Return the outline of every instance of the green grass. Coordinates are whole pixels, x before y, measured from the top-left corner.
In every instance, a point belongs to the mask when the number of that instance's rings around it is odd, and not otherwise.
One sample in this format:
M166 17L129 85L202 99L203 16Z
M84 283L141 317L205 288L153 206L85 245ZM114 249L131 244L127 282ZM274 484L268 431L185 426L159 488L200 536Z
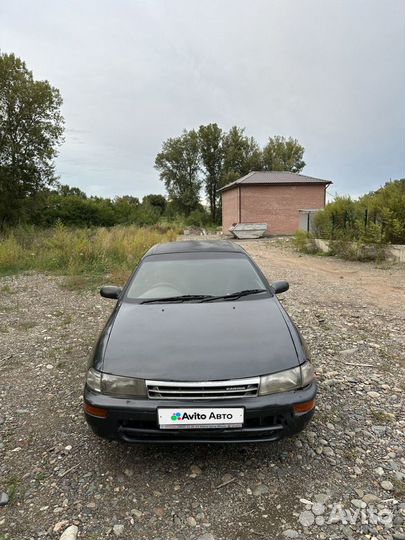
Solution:
M111 228L71 229L59 224L50 229L26 228L17 228L4 233L0 238L0 274L6 275L26 271L50 272L68 276L64 286L74 289L91 287L101 282L104 276L108 275L110 281L118 284L123 283L145 252L154 244L175 240L179 229L160 227L141 228L134 226L118 226Z
M19 491L20 481L16 476L11 476L6 482L6 491L8 495L9 499L9 503L12 504L15 502L19 495Z

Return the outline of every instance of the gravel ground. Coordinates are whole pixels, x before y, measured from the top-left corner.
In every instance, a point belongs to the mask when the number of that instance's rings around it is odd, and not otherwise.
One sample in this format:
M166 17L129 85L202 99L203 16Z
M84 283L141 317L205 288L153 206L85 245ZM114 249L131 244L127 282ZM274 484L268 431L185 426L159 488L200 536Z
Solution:
M300 327L311 350L320 386L318 409L312 423L299 436L268 445L220 446L132 446L96 439L83 420L81 395L87 356L112 307L111 301L102 299L94 292L73 292L63 288L63 279L37 274L0 277L0 503L0 535L0 539L59 538L99 539L120 537L124 539L176 538L180 539L315 538L405 538L405 478L403 393L404 389L403 270L398 266L379 268L371 264L349 263L329 258L296 255L285 242L264 240L242 242L271 280L287 278L291 290L281 296L284 305Z

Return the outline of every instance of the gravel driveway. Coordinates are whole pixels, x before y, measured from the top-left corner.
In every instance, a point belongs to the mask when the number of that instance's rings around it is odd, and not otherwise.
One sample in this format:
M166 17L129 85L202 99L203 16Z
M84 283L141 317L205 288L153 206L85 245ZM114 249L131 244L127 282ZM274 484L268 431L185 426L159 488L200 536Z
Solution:
M67 527L70 538L89 539L120 538L127 539L176 538L180 539L315 538L405 538L404 374L403 271L397 266L378 268L371 264L349 263L329 258L297 255L283 242L265 240L242 242L270 279L288 279L291 287L282 297L283 303L303 332L311 351L320 386L318 410L312 424L297 437L268 445L222 446L130 446L96 439L83 421L81 395L87 355L114 304L92 292L73 292L63 288L63 279L38 274L0 277L0 492L0 539L60 538Z

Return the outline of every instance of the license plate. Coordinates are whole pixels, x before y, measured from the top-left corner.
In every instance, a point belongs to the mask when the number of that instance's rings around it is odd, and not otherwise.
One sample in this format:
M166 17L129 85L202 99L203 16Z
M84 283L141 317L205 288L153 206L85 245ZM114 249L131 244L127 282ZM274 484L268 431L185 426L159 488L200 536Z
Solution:
M190 408L158 408L158 424L161 429L187 429L222 428L239 428L243 426L244 418L244 408Z

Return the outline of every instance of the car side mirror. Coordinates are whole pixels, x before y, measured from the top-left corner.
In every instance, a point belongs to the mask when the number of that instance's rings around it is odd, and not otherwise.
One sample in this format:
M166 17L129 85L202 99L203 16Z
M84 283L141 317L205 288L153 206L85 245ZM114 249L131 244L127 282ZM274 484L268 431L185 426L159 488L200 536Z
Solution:
M114 299L118 299L122 291L122 289L117 286L107 285L100 288L100 295L105 298Z
M283 293L289 289L289 284L287 281L283 280L278 280L280 281L275 281L271 283L271 286L275 294Z

